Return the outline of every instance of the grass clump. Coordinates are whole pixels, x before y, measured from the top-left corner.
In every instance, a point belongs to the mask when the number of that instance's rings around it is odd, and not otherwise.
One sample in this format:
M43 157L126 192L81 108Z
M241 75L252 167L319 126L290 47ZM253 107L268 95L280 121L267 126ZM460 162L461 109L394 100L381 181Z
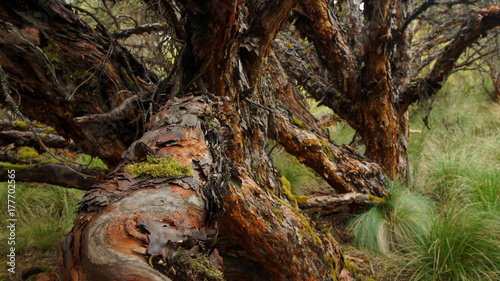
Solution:
M65 234L69 232L71 229L77 208L77 204L83 195L85 191L63 189L59 187L52 187L45 184L30 184L16 183L15 203L16 209L16 242L15 246L18 253L29 252L35 250L44 252L56 250L56 244L63 239ZM7 218L7 192L0 193L0 216ZM9 234L7 227L7 221L0 221L0 240L6 241ZM0 249L2 253L6 253L11 246L6 243L2 243ZM0 183L1 190L7 191L7 183Z
M168 178L174 178L186 176L193 176L193 172L189 167L178 162L171 157L158 158L154 158L152 155L148 155L146 161L140 163L136 163L130 164L125 167L124 171L132 175L144 177L149 176L155 178L163 177Z
M385 201L372 207L367 211L359 215L349 222L348 229L354 237L354 242L361 247L378 253L387 254L396 246L406 241L425 234L429 231L430 224L434 219L434 205L430 200L426 199L418 194L411 192L404 186L393 186L391 189L391 195Z
M432 226L429 233L407 242L401 249L403 259L406 263L404 271L410 280L500 280L500 229L498 225L499 217L493 214L474 209L471 205L462 207L453 206L449 209L444 211Z

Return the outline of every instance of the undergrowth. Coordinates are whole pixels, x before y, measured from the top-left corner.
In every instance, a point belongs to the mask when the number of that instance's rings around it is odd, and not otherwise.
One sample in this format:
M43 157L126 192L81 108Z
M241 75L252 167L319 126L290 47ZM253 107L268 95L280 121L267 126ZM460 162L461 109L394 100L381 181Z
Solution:
M18 253L28 252L32 250L43 251L54 251L56 248L56 243L62 240L65 234L71 230L78 202L83 195L84 191L66 189L58 187L54 187L44 184L36 184L16 183L15 203L16 211L16 241L15 248ZM0 183L0 214L2 218L7 218L7 183ZM6 241L10 231L6 227L8 222L3 219L0 223L1 228L0 235L0 240ZM0 251L5 254L11 246L3 242L0 246Z
M422 122L425 112L416 108L412 108L410 127L415 130L410 136L409 149L412 178L408 186L395 188L385 204L373 207L352 220L349 227L357 245L386 255L401 269L397 280L500 280L500 120L500 105L491 101L481 90L470 78L452 77L441 92L434 105L429 120L430 131ZM413 212L413 216L397 211L396 205ZM401 231L401 221L405 221L404 226Z

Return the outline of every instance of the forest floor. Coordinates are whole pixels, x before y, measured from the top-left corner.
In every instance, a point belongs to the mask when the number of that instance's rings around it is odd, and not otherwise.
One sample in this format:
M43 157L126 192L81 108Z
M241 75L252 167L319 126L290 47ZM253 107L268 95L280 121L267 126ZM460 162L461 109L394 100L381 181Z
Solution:
M58 272L58 252L47 252L33 251L31 252L22 254L16 258L15 273L8 272L8 268L10 268L7 264L7 260L5 256L0 257L0 281L7 281L30 280L30 281L37 280L37 275L40 273L38 280L43 281L42 277L44 273Z

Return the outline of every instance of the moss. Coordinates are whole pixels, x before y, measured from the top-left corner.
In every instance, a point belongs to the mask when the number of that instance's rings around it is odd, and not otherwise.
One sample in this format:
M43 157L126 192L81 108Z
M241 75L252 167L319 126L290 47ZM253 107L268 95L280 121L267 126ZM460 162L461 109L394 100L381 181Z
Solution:
M283 176L280 179L280 180L282 184L282 193L291 201L294 206L294 207L298 208L298 204L307 204L308 197L306 196L297 196L292 193L291 186L290 182Z
M345 260L345 268L350 272L358 274L360 273L360 269L359 268L355 263L351 261Z
M45 130L41 133L48 134L52 134L57 135L57 131L53 128L49 128Z
M154 268L165 274L173 280L195 280L218 281L223 281L224 279L223 273L215 266L211 264L209 258L205 255L200 255L196 257L191 257L185 249L180 248L175 250L175 254L170 258L166 262L158 257L154 257L151 264Z
M62 50L58 45L51 41L49 41L47 45L42 50L51 62L56 64L60 64L64 62L64 58L62 56Z
M159 158L155 158L151 155L148 155L147 160L143 162L130 164L125 167L124 171L132 175L144 177L149 176L155 178L163 177L166 178L173 178L187 176L193 176L193 171L187 166L180 163L176 161L171 157Z
M21 121L15 121L13 124L13 128L26 130L27 129L29 128L27 124L25 122Z
M291 122L296 126L301 129L306 129L307 127L306 123L301 121L294 116L292 114L291 118Z
M130 76L127 70L123 67L121 67L122 72L125 76L130 84L133 86L135 86L135 82L134 81Z
M39 156L38 152L34 149L30 147L23 146L16 149L19 153L18 159L21 160L29 159L33 159L39 157Z
M176 263L185 267L192 272L192 276L197 276L201 275L206 280L224 280L222 272L215 267L211 264L206 256L200 256L196 258L192 258L186 253L188 252L183 252L180 256Z
M326 142L321 139L319 139L320 142L322 146L323 150L323 151L328 157L332 162L334 159L333 153L329 146Z
M337 264L335 260L331 255L330 253L326 252L325 251L324 258L325 262L329 272L331 276L335 281L338 280L336 270Z
M13 164L4 162L0 162L0 169L5 171L8 170L13 170L20 171L32 168L36 165L30 164L25 164L27 165L21 164Z
M290 209L300 219L308 235L312 238L313 242L314 245L318 246L322 246L322 243L320 238L315 234L306 218L295 208L294 207L289 205L284 201L275 195L273 193L274 198L280 202L282 204Z
M283 224L284 218L283 220L284 212L282 209L274 207L271 207L272 212L277 216L278 220L281 223L279 224Z

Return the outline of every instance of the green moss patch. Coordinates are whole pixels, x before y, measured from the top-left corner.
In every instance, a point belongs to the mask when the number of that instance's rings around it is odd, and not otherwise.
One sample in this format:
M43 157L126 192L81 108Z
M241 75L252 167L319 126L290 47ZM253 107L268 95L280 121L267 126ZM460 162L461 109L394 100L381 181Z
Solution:
M322 242L320 238L315 234L313 230L305 216L300 213L295 207L289 205L284 201L278 197L274 194L272 196L282 204L290 209L301 221L307 233L311 238L313 240L313 244L317 246L322 246Z
M17 150L19 153L18 159L21 160L29 159L33 159L39 157L39 156L38 152L34 149L30 147L22 146L24 147L19 147Z
M130 164L125 167L124 171L134 176L148 177L159 178L161 177L166 178L174 178L186 176L193 176L193 172L189 167L178 162L170 157L158 158L148 155L147 160L143 162Z
M13 123L13 127L17 129L21 129L26 130L29 128L27 124L25 122L21 121L16 121Z
M13 164L5 162L0 162L0 169L5 171L9 170L13 170L20 171L32 168L36 165L30 164L25 164L27 165L21 164Z
M296 126L301 129L306 129L307 127L306 123L302 121L301 121L294 116L292 114L291 118L291 122Z
M297 196L292 193L291 186L290 182L283 176L280 179L280 180L282 184L282 193L291 201L294 206L294 207L298 208L298 204L307 204L308 197L306 196Z
M324 152L328 157L332 162L334 159L333 153L328 144L324 141L320 139L319 140L322 146Z

